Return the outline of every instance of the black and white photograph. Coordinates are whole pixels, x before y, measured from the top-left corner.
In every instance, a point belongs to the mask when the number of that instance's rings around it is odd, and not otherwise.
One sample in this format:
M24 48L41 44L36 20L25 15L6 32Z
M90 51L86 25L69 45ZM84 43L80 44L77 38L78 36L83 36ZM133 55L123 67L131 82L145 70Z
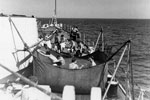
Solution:
M150 0L0 0L0 100L150 100Z

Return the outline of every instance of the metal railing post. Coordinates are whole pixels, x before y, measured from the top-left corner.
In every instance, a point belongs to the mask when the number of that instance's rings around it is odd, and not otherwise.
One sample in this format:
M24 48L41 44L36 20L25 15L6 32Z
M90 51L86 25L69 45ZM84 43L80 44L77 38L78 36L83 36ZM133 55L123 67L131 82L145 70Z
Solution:
M110 87L111 83L113 80L115 76L121 62L127 48L127 44L124 49L118 62L115 70L110 81L110 82L107 87L102 100L104 100Z

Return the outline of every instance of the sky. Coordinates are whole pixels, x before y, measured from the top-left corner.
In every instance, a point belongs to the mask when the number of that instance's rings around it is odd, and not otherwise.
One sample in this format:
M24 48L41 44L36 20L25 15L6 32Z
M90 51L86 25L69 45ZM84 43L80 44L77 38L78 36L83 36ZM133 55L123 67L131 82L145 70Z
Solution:
M57 0L57 17L60 18L129 18L146 19L150 19L150 0ZM36 16L37 17L52 17L54 14L54 10L55 0L0 0L0 13L9 14L9 15L14 14L32 15Z

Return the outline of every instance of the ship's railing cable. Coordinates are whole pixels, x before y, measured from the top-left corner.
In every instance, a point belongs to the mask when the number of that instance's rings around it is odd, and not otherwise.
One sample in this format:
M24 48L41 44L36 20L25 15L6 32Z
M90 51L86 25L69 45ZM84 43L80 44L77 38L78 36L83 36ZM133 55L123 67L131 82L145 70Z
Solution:
M99 34L95 45L94 50L95 51L99 42L99 39L104 37L102 37L103 31L101 26L101 29L100 34ZM103 40L103 39L102 38L102 40Z
M105 47L104 43L105 45L104 39L103 28L101 26L101 30L100 30L102 34L102 39L101 37L102 41L102 52L104 52Z
M10 72L21 79L22 80L28 84L33 86L42 92L48 95L48 96L52 96L50 97L54 99L62 100L62 98L53 93L46 90L39 86L35 83L30 80L22 75L11 70L7 67L3 65L0 63L0 66L6 70Z
M9 18L10 22L11 22L15 29L18 35L22 42L24 46L24 48L25 50L29 48L25 41L23 39L17 28L15 24L11 18L10 16Z
M122 53L118 62L115 70L113 74L109 84L108 85L104 94L102 100L104 100L107 94L111 84L114 78L119 67L123 57L128 46L126 45Z
M149 98L150 100L150 91L143 89L133 80L134 84L134 88L135 87L139 88L136 90L140 91L139 95L135 97L134 96L134 100L136 98L136 100L138 99L139 100L142 100L137 98L139 98L140 95L140 98L141 98L140 94L141 96L141 92L143 92L144 93L143 98ZM124 85L123 87L120 83L119 86L124 90L122 91L126 94L127 93L124 89ZM123 73L125 73L125 71L121 66L120 68ZM115 61L109 61L109 63L115 63ZM109 70L109 73L112 75L113 72ZM118 77L113 77L116 78L118 80L119 80ZM116 67L115 66L115 68L116 68ZM115 80L115 79L114 78L114 80ZM125 81L125 80L124 79L124 81ZM133 93L132 92L132 94L133 94Z
M15 40L14 34L11 22L10 17L9 15L9 20L11 31L13 40L15 51L17 51L17 48ZM18 55L18 53L16 53L16 58L14 54L15 53L12 53L16 61L16 64L19 60Z
M120 48L107 59L106 62L110 61L121 49L128 43L131 43L131 41L129 40L125 42Z
M133 79L133 74L132 69L133 71L132 67L132 62L130 61L129 63L131 64L130 66L131 70L130 68L131 74L131 78L132 88L131 93L132 91L131 95L132 93L132 100L135 100L134 93L134 86L138 87L138 91L139 89L140 91L138 98L139 98L140 95L140 98L141 98L140 94L141 96L141 92L143 92L143 95L142 95L144 99L144 95L148 98L150 98L150 96L148 95L150 95L149 91L146 90L141 88ZM129 46L132 46L130 44L130 40L129 40L123 44L119 49L119 50L116 51L108 60L108 62L110 58L110 61L113 57L115 55L119 52L121 48L123 48L128 42L129 44ZM128 55L132 55L131 54L131 48L132 47L129 47L130 51L129 49ZM126 71L121 67L120 67L122 71L122 72L126 73ZM131 60L131 58L129 59ZM130 56L130 57L131 57L132 56ZM112 73L112 72L111 71L111 73ZM134 84L133 85L133 83L134 83ZM142 99L139 99L140 100Z
M104 100L109 88L111 84L111 82L114 78L117 70L121 62L122 59L121 56L122 58L125 53L126 49L128 49L127 52L128 50L128 54L127 67L127 72L126 73L127 77L126 81L127 79L127 86L128 90L127 88L126 92L127 90L126 95L129 100L134 100L134 90L133 91L134 87L133 80L133 76L132 76L133 74L131 66L131 61L129 60L131 60L130 56L131 56L130 52L131 53L130 47L131 49L130 45L131 41L129 40L123 44L111 57L109 57L107 61L111 60L123 47L125 47L123 52L122 53L117 65L117 66L114 72L110 82L106 89L105 93L103 97L103 100ZM129 73L130 73L132 77L130 79L130 77ZM132 88L130 88L131 86L132 84ZM131 91L132 93L133 95L131 95Z
M22 42L24 46L24 51L28 51L31 55L32 52L31 52L29 47L25 41L23 39L20 33L15 24L11 18L12 17L8 16L9 17L9 21L11 25L11 22L14 27L18 35ZM17 51L16 50L16 52L17 52ZM18 60L19 60L19 59L18 58ZM19 66L18 67L19 69Z
M132 89L134 89L134 86L132 82L132 77L131 79L132 76L131 71L132 73L131 68L131 59L130 55L131 51L130 48L131 50L130 44L129 42L128 46L128 50L127 54L128 52L127 57L127 69L125 73L126 75L126 88L127 86L126 90L127 92L126 96L128 99L129 100L134 100L134 93ZM131 94L132 91L132 96ZM132 87L131 85L132 83ZM130 85L130 83L131 83L131 84Z
M129 70L127 74L130 74L131 75L131 79L129 76L129 80L131 84L131 90L130 94L132 98L132 100L135 100L134 91L134 83L133 70L132 62L131 53L131 43L129 43L128 46L128 63L127 61ZM130 89L130 88L129 87L129 89ZM132 94L134 95L131 95Z
M31 53L19 62L17 63L17 67L18 67L26 61L32 56L34 56L32 53L36 51L38 48L38 46L37 45L41 43L41 42L45 40L43 39L40 40L40 41L36 43L29 47L30 48L37 47L32 51L31 52ZM57 30L55 30L54 32L53 30L52 36L50 38L51 40Z

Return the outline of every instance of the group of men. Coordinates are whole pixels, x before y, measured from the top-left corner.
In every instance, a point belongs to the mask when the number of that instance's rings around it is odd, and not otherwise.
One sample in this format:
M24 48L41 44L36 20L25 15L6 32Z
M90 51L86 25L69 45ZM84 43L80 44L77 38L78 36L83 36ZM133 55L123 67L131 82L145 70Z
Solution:
M79 66L77 63L77 62L76 58L72 58L71 63L69 65L69 69L81 69L85 66L83 65ZM92 57L89 57L88 61L89 60L91 64L91 66L96 66L96 63Z
M52 36L50 35L46 35L44 38L44 44L43 42L42 46L43 44L46 49L49 48L60 53L60 52L64 52L62 51L67 50L67 53L71 53L72 57L73 56L81 57L84 53L89 53L89 48L81 41L80 40L81 36L80 32L79 32L77 27L73 27L70 34L69 33L69 37L71 38L67 39L64 34L58 34L60 33L56 31L55 35L53 35L53 43L49 38ZM54 56L54 55L50 53L51 52L47 50L45 54L51 59L52 59L54 67L55 66L65 65L65 61L63 57L61 56ZM74 59L72 59L72 61L70 65L71 66L76 65L76 60ZM75 67L68 67L71 69L78 69L83 67L84 66L80 67L77 68L77 66ZM90 60L90 61L94 62L91 60Z

